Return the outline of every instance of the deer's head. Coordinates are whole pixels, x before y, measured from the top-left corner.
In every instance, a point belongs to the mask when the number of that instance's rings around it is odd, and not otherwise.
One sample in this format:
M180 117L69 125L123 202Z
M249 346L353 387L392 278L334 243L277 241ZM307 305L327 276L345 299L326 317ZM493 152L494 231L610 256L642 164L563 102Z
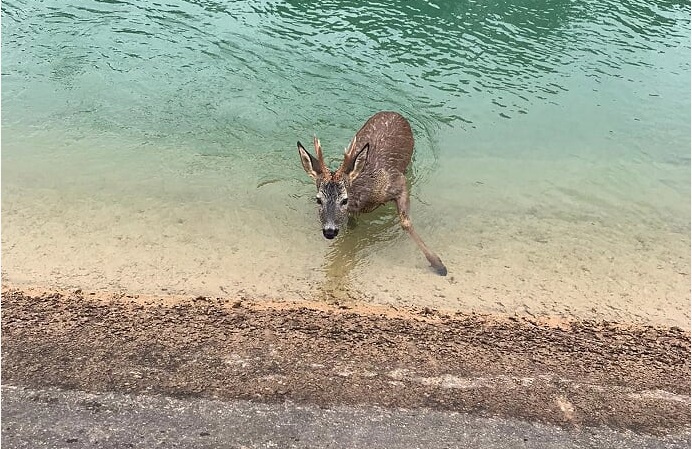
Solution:
M315 181L317 188L316 201L318 205L319 215L324 237L331 240L336 237L339 231L347 222L349 209L349 191L351 183L360 175L366 163L369 144L365 144L360 150L356 151L355 146L355 136L345 153L344 160L339 168L334 172L330 171L324 161L323 155L319 140L315 136L314 143L316 157L314 157L297 141L297 145L303 167L308 175Z

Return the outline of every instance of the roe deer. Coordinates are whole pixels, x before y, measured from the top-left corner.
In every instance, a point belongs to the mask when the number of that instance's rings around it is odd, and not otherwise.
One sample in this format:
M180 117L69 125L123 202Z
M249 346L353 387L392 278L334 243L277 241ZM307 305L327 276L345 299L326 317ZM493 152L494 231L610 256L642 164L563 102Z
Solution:
M447 275L447 269L438 256L430 251L414 229L409 216L409 196L404 173L411 160L414 144L413 134L409 122L397 112L378 112L368 120L356 134L345 152L344 161L334 173L326 166L319 140L314 136L315 157L308 153L299 141L297 144L303 167L309 176L315 180L317 188L316 200L319 207L319 213L323 234L328 239L334 239L349 216L364 212L370 212L386 202L395 200L401 224L423 252L431 265L440 276Z

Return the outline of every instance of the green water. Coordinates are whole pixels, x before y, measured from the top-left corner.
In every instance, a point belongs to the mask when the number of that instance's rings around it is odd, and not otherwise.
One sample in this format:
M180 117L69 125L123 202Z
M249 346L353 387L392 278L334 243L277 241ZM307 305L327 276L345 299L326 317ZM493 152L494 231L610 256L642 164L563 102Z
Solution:
M507 277L506 293L539 291L539 279L576 285L575 301L600 294L605 288L672 301L689 287L690 173L690 5L681 1L531 1L518 3L469 1L327 2L269 1L10 1L2 1L2 204L3 274L8 280L142 290L211 293L245 291L268 298L312 294L327 285L379 302L415 301L436 288L443 290L440 306L470 307L508 266L521 270ZM411 170L413 220L423 238L444 259L456 281L434 279L421 255L398 227L391 207L374 213L334 244L323 240L312 204L313 188L300 165L294 142L318 134L333 167L352 134L377 110L398 110L411 121L417 142ZM559 284L543 285L553 294L569 297ZM534 276L531 286L508 280Z

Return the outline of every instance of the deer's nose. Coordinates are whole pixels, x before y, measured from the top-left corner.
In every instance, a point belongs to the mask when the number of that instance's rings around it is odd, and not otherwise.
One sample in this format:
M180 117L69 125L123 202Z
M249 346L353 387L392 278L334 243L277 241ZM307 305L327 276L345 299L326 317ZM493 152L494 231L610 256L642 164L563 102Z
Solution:
M324 228L323 230L323 234L325 238L330 239L332 239L336 237L339 231L338 229L332 228Z

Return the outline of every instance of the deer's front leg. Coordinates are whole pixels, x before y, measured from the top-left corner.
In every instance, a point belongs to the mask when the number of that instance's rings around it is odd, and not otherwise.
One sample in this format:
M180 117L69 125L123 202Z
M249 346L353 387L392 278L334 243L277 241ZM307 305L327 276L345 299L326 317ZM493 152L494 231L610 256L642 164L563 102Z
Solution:
M405 187L401 193L396 199L396 204L402 228L408 232L408 233L422 251L429 262L434 269L440 276L447 276L447 268L436 254L429 250L412 225L409 215L409 197L407 189Z

